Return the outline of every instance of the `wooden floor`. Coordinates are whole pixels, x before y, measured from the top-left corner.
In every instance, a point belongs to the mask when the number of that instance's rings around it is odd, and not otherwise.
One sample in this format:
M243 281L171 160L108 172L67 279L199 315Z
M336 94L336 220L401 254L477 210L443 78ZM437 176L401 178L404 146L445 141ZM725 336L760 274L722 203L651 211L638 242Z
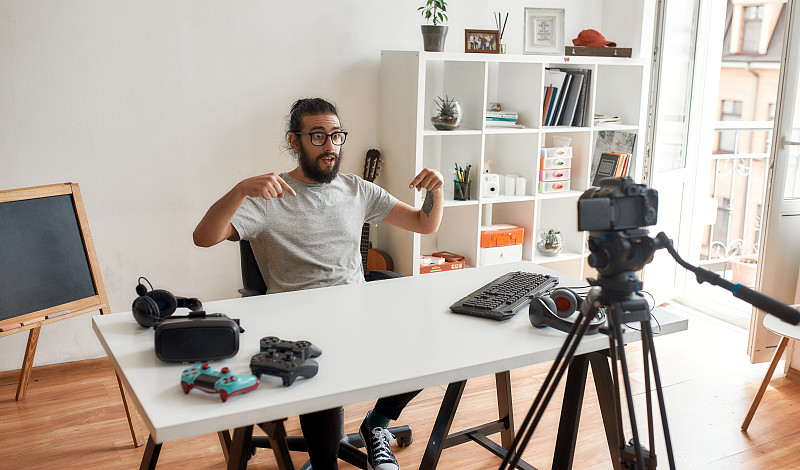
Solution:
M690 318L688 331L655 339L675 457L678 469L779 469L800 468L800 385L783 378L781 363L747 434L739 428L768 365L751 365L746 354L746 331L673 307ZM40 379L31 383L23 403L14 400L16 384L0 384L0 469L81 469L138 468L144 447L133 447L113 370L108 365L93 371ZM395 452L403 469L417 469L445 386L427 389L406 408L400 423L412 425L416 442ZM226 466L215 434L164 444L159 462L159 469L222 469ZM611 465L594 391L590 386L585 399L574 469L608 469ZM469 380L453 429L465 428L496 417L493 376ZM527 461L541 470L549 468L557 424L558 393L524 455ZM543 365L512 371L516 424L521 422L550 366ZM477 469L498 468L500 461L474 443L444 450L439 469ZM640 349L634 344L627 347L638 410L643 404ZM371 402L346 406L346 430L354 433ZM260 449L247 468L276 469L270 451ZM657 441L659 468L669 468L660 426ZM297 418L288 420L288 433L297 433ZM643 412L639 410L640 432L645 433ZM302 455L296 454L295 465L302 463Z

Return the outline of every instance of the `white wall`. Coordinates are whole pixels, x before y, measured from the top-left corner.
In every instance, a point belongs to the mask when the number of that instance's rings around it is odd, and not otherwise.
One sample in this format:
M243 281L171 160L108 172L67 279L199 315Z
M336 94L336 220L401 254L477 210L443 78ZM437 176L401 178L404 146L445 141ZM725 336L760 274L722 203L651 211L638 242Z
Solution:
M147 276L155 287L207 301L235 296L240 283L237 247L231 242L206 250L194 246L190 234L209 206L238 181L250 175L293 169L293 158L281 152L286 112L298 97L324 96L338 103L343 124L350 130L343 171L360 173L366 149L377 147L377 77L381 49L421 50L418 2L352 0L280 1L258 0L0 0L0 190L65 182L79 182L112 312L129 311L138 276ZM450 2L447 51L463 52L463 29L494 29L493 11L511 12L505 36L509 54L522 53L524 7L565 7L567 43L583 28L602 30L603 1L500 1L461 0ZM43 327L35 366L101 356L103 352L91 328L90 314ZM0 371L20 368L27 333L0 338ZM622 48L634 46L642 29L603 31ZM628 4L641 14L640 0L612 0L615 8Z

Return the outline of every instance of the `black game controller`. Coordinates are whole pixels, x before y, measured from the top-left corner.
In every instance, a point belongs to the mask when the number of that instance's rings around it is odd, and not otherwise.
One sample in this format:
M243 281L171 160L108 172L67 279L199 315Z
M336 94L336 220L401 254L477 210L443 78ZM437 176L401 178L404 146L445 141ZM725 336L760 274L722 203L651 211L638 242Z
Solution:
M253 374L257 377L266 374L281 377L284 386L292 385L297 377L303 377L310 378L316 375L318 368L318 363L310 358L319 356L322 350L307 341L287 341L273 336L261 338L260 343L261 352L252 357L250 367Z
M279 352L284 353L291 352L297 358L303 361L320 356L322 352L320 348L305 340L297 341L286 341L274 336L270 336L260 339L260 352Z
M266 374L281 377L284 386L292 385L296 378L300 376L310 378L316 375L318 370L318 365L316 361L309 359L304 361L285 354L280 354L273 356L271 353L263 352L252 356L250 366L253 375L260 378L261 374Z

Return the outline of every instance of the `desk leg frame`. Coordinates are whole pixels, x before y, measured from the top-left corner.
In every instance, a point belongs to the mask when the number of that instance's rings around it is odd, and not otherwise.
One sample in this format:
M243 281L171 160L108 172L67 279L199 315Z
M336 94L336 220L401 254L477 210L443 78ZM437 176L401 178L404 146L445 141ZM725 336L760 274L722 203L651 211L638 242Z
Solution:
M419 470L435 470L443 449L468 442L475 442L501 458L505 456L507 450L486 437L494 433L500 432L504 447L509 447L513 441L514 435L510 372L505 371L496 374L496 378L499 420L452 434L449 434L456 411L465 389L466 381L456 382L449 384L422 460ZM535 470L535 468L520 460L518 467L525 470Z
M150 435L146 444L145 449L140 466L140 470L155 470L156 466L159 456L161 450L162 444L157 444Z
M253 425L235 429L234 431L229 454L229 458L227 468L229 470L244 470L246 467L250 451L250 447L253 431Z
M580 418L589 366L591 365L605 431L614 469L620 470L619 453L619 445L617 435L618 422L614 410L616 405L612 393L613 387L610 368L607 356L600 352L595 352L574 357L569 368L561 412L552 468L567 469L572 468Z

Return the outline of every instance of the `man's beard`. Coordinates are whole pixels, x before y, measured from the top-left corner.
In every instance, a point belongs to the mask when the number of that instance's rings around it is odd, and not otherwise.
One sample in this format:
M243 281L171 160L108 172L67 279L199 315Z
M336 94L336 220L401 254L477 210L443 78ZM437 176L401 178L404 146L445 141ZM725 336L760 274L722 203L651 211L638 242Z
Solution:
M341 148L338 156L332 152L327 152L316 157L310 157L305 151L301 144L298 158L300 167L304 175L308 178L320 183L329 183L337 176L342 157ZM329 170L323 170L320 166L319 161L323 158L329 157L333 155L336 159L334 166Z

